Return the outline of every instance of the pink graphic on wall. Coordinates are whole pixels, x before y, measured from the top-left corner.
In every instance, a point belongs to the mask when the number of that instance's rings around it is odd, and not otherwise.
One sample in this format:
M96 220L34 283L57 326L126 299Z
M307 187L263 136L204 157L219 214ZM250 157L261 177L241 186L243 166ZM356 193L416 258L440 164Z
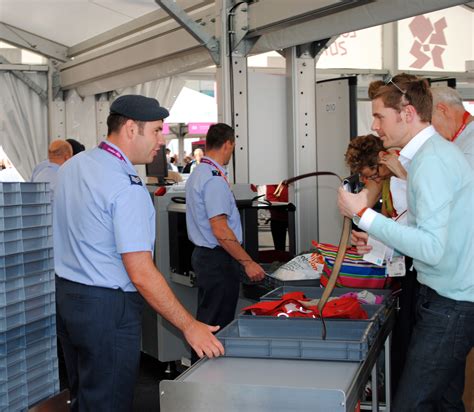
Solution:
M433 24L430 19L422 15L414 18L409 25L410 30L414 38L413 44L409 52L417 59L409 66L416 69L422 69L430 61L432 61L434 66L441 69L444 69L444 65L442 57L447 43L444 31L447 27L447 23L444 17L438 20Z

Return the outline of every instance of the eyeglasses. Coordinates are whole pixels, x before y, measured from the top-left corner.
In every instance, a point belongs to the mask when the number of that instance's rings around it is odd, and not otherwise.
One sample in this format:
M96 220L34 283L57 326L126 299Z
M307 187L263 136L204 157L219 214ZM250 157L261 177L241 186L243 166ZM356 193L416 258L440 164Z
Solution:
M374 181L380 178L380 169L379 171L380 165L376 165L378 166L372 166L368 168L372 170L375 169L375 172L369 176L367 176L361 173L359 173L359 179L362 180L370 180Z
M406 91L403 91L393 80L393 76L389 76L384 82L386 86L387 85L391 84L395 86L402 94L402 95L406 95Z

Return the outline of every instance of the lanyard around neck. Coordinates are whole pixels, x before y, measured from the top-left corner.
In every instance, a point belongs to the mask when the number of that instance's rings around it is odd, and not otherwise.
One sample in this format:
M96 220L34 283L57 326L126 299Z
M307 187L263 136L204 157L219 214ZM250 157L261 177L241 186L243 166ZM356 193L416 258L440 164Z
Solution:
M98 147L103 150L114 156L120 160L125 162L125 159L123 155L117 150L111 146L107 143L103 141L103 142L100 143Z
M211 166L215 167L220 176L225 179L226 183L230 185L227 177L222 172L219 166L211 160L207 158L202 158L201 161L201 163L207 164Z
M466 127L468 122L467 121L470 115L471 114L467 111L465 111L463 115L462 123L460 127L455 134L451 141L454 142L464 130Z

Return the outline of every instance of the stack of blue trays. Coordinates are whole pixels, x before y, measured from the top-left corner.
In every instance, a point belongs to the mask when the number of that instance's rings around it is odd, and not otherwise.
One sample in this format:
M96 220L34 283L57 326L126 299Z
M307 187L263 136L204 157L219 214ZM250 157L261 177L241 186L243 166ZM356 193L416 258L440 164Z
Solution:
M19 411L26 409L39 401L50 397L59 391L57 356L53 251L52 246L52 219L48 185L44 183L0 183L0 410Z

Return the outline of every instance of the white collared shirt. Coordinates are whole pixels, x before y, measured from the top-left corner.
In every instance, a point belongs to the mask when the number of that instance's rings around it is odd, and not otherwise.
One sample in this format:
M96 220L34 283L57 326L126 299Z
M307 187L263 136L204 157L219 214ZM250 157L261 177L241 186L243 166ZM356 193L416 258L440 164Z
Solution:
M428 126L422 130L411 139L400 152L399 160L403 167L408 171L411 162L413 158L417 152L429 138L436 134L436 132L433 126ZM363 213L362 217L359 222L358 227L364 231L368 231L377 214L374 210L369 208Z
M399 160L402 165L407 171L412 159L421 146L432 136L436 133L436 132L433 126L428 126L417 134L406 144L404 148L400 151Z

